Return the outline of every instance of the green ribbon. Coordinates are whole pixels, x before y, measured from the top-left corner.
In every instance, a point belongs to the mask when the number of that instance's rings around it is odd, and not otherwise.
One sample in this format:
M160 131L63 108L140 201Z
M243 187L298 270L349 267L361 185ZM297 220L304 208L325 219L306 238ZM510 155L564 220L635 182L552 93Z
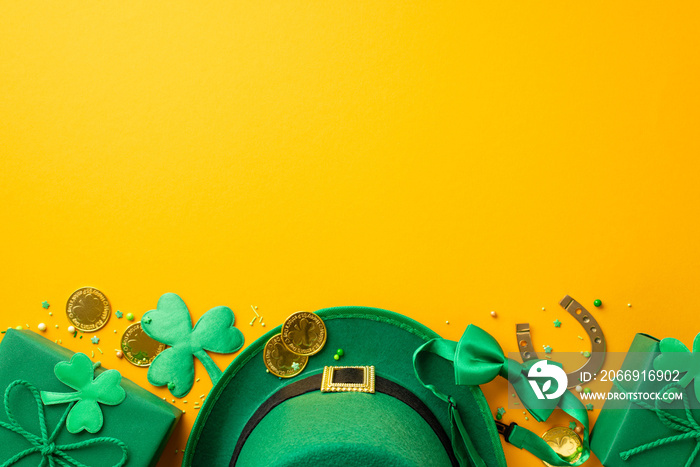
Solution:
M697 444L686 462L685 467L690 467L693 463L700 452L700 426L692 415L692 411L689 404L688 397L683 397L684 408L686 419L682 419L659 408L660 399L656 399L654 407L642 401L632 401L636 404L655 413L665 426L681 433L647 443L626 451L620 452L620 456L624 461L635 455L660 446L690 439L694 439ZM683 388L679 383L670 383L659 392L663 393L672 388ZM615 380L615 385L623 392L628 392ZM684 392L684 396L687 396L687 392Z
M18 453L1 464L0 467L7 467L32 454L37 453L43 456L39 467L44 467L48 464L51 467L89 467L70 456L67 452L99 444L111 444L121 449L122 453L121 460L113 467L122 467L127 461L127 445L116 438L105 437L95 438L75 443L58 446L54 442L73 404L65 412L53 432L49 436L46 424L44 409L39 392L34 386L25 381L17 380L10 384L4 393L4 404L9 423L0 420L0 426L25 438L33 446ZM30 391L36 403L41 434L38 436L24 429L19 423L13 412L10 402L10 395L13 389L19 385Z
M554 408L559 407L582 424L584 429L582 456L576 462L569 462L563 459L540 437L526 429L515 425L508 439L510 443L533 454L551 465L564 466L577 466L584 463L590 457L588 415L584 406L571 392L565 391L559 399L538 399L527 379L527 373L534 362L523 364L511 359L506 358L498 342L489 333L470 323L458 343L440 338L432 339L417 349L413 356L414 371L420 383L431 391L439 398L447 403L451 424L453 449L460 465L470 465L468 461L479 467L486 466L476 450L464 426L453 398L445 394L435 386L424 381L426 373L424 359L430 353L454 363L455 384L466 386L476 386L490 382L498 376L506 378L512 383L524 406L537 421L547 420Z

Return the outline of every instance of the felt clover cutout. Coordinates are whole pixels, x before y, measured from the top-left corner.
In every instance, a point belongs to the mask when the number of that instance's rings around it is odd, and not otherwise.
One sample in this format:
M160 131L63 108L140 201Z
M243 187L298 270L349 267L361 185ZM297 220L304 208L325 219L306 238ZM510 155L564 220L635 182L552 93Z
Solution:
M148 370L148 381L155 386L167 386L174 397L183 397L189 393L194 383L194 357L201 361L214 384L220 379L222 373L207 353L207 351L218 353L234 353L243 346L244 338L240 330L234 327L235 318L232 309L220 305L209 310L201 317L193 328L189 311L183 300L175 293L166 293L160 297L156 310L152 310L144 314L141 325L146 334L159 342L171 346L155 357Z
M700 332L694 340L692 353L681 341L674 338L664 338L659 342L660 355L655 358L653 366L655 370L671 371L672 372L677 371L681 374L686 373L679 381L681 387L685 388L689 385L691 381L695 380L695 396L700 401Z
M94 378L94 369L100 363L93 364L89 357L81 353L76 353L69 362L59 362L54 369L56 377L62 382L77 391L69 393L41 392L41 399L45 405L50 405L77 402L70 410L66 423L68 431L75 434L85 430L91 433L97 433L103 426L103 415L99 404L115 406L124 401L126 394L120 383L122 378L119 372L115 370L107 370Z

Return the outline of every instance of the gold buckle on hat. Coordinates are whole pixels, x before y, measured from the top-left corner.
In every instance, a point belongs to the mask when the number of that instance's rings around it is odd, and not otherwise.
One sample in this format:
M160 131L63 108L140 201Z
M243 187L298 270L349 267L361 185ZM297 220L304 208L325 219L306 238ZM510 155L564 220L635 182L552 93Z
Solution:
M322 379L321 392L354 392L375 393L375 370L374 366L325 366ZM359 372L357 370L362 370L361 375L361 380L357 377ZM356 371L346 371L348 370L354 370Z

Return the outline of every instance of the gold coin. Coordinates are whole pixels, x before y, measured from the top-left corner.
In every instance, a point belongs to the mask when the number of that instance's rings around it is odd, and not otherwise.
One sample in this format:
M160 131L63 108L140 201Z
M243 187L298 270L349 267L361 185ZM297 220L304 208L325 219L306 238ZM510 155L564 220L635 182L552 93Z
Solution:
M146 334L143 330L140 321L129 326L124 333L121 340L121 348L125 359L129 362L140 367L148 367L159 353L166 349L166 345L155 340Z
M295 354L309 356L317 353L324 347L327 337L327 332L324 322L315 313L300 311L289 316L283 325L281 331L282 341L287 348Z
M575 431L567 427L554 427L543 434L542 439L558 454L565 460L569 462L573 462L577 460L581 457L582 453L579 449L582 445L581 439ZM549 466L551 465L543 461L545 465Z
M86 287L79 289L72 293L67 302L66 311L69 321L79 330L85 332L94 332L100 329L106 325L111 315L111 306L106 296L100 291L91 287Z
M303 371L308 361L308 357L295 354L289 351L282 342L281 334L277 334L268 340L263 351L264 362L270 373L283 378L290 378L297 375Z

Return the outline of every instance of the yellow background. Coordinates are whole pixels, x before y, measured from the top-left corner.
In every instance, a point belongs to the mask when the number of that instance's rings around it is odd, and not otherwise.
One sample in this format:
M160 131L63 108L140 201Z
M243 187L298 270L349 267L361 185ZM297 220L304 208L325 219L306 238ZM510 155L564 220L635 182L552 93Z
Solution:
M689 345L699 329L694 295L698 283L699 51L698 2L255 1L4 1L0 1L0 173L1 229L0 326L50 324L46 336L78 352L96 349L87 339L75 340L66 333L65 302L72 291L87 284L105 291L114 308L141 316L166 291L183 296L195 319L215 305L230 305L249 344L293 311L354 304L387 308L420 320L443 335L457 340L467 323L476 323L495 335L507 351L516 351L514 323L530 321L536 349L547 343L557 350L580 351L582 329L556 305L568 293L588 307L599 297L605 306L594 312L608 338L608 350L626 351L635 332L677 337ZM114 317L100 335L103 363L164 397L168 392L148 385L145 372L115 358L113 350L127 322ZM198 362L199 381L185 403L176 404L187 411L160 464L178 464L196 413L190 405L210 387ZM493 409L507 401L505 380L483 387ZM565 417L540 425L511 409L503 418L542 431ZM541 465L526 453L505 446L511 465ZM248 326L256 304L269 327ZM230 355L215 358L222 369L234 358ZM565 323L558 331L550 324L558 316ZM40 305L49 300L52 317Z

